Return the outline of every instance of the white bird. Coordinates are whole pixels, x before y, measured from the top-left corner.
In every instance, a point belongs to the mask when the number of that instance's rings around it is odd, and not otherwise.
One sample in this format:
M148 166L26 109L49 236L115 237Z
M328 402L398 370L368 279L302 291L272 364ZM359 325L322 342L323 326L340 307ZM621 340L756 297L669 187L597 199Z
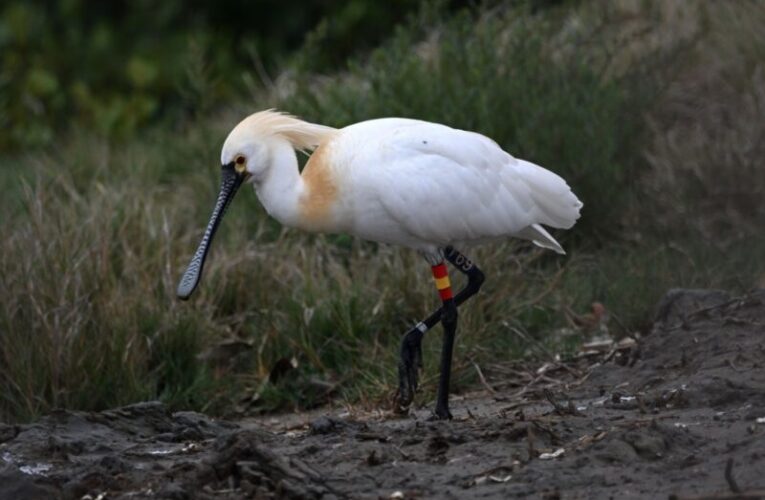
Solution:
M449 419L448 396L453 343L457 322L457 306L479 290L485 275L456 248L513 237L527 239L540 246L564 254L562 247L542 226L570 229L578 218L582 204L561 177L533 163L514 158L492 140L480 134L414 119L388 118L365 121L339 129L311 123L269 109L247 117L230 132L221 150L222 180L220 194L202 241L179 285L178 297L188 299L199 281L209 245L226 208L242 183L252 184L266 211L284 225L309 231L352 234L368 240L404 246L419 251L431 265L443 306L408 332L402 341L399 380L398 410L407 411L417 387L417 371L421 366L421 341L423 334L441 320L445 330L435 417ZM469 277L467 286L453 297L444 258ZM299 171L296 151L313 152L303 170Z

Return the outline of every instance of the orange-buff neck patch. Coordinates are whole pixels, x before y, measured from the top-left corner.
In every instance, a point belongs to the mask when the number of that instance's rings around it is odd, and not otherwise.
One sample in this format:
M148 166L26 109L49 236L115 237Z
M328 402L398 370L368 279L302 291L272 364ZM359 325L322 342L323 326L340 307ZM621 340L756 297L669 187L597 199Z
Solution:
M442 262L432 267L432 271L439 294L442 301L445 301L453 298L453 296L447 269L446 265Z

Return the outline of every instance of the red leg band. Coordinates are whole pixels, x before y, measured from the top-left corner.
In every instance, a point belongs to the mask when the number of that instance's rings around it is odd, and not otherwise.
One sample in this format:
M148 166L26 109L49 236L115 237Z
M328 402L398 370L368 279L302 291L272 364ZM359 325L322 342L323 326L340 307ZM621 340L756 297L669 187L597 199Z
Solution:
M446 301L453 298L453 296L447 270L445 263L442 263L432 266L432 272L442 301Z

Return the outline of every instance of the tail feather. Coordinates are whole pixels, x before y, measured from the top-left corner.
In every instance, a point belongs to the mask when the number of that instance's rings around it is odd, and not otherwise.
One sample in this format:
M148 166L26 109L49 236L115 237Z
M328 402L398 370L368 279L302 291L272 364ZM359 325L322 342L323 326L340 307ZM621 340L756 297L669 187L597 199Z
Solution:
M583 205L574 194L564 179L552 172L524 160L517 160L527 172L524 178L530 189L531 195L538 209L539 223L556 228L567 229L573 226L580 215L580 211Z
M515 235L516 236L525 239L531 240L534 244L543 248L549 249L563 255L566 253L559 243L539 224L532 224Z

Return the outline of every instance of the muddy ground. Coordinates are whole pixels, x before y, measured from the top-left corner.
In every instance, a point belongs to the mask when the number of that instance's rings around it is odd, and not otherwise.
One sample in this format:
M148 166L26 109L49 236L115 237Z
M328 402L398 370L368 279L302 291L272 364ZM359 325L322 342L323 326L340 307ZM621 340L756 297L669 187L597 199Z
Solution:
M567 498L765 498L765 289L739 298L722 292L677 290L669 293L659 306L653 331L635 341L601 345L564 364L552 362L530 368L518 365L484 370L484 391L452 398L453 422L429 421L425 408L401 419L387 413L353 415L341 409L228 423L191 412L170 413L160 403L146 403L98 413L56 412L31 425L0 426L0 499L96 498L506 498L510 497Z

